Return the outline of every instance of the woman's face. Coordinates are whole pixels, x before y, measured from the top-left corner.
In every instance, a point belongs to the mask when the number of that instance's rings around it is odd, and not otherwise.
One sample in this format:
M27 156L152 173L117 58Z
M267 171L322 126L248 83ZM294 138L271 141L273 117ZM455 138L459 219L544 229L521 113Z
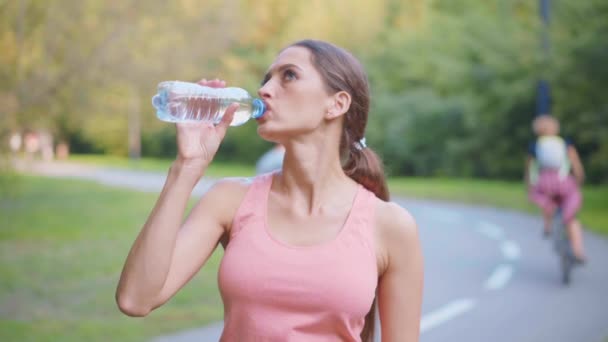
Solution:
M314 130L321 125L331 103L332 97L327 92L320 74L315 68L312 63L310 50L302 47L289 47L281 52L269 69L257 93L267 106L266 114L258 120L259 125L258 132L262 138L274 141L281 140L281 137L303 134Z

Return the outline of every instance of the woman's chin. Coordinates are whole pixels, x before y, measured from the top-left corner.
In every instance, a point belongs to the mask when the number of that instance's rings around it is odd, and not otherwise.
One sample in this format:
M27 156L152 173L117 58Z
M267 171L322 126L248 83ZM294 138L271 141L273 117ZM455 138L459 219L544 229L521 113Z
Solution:
M263 123L258 124L257 132L260 137L265 140L270 141L276 142L279 136L281 136L281 132L279 130L273 129L271 125L267 122Z

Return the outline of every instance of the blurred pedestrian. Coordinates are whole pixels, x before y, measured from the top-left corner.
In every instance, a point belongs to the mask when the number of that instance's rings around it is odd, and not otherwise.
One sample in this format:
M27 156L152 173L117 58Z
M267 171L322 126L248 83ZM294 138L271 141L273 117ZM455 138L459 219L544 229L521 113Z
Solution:
M22 137L20 133L19 132L15 132L13 133L12 133L9 139L9 146L11 151L13 155L17 155L19 152L21 148L22 142Z

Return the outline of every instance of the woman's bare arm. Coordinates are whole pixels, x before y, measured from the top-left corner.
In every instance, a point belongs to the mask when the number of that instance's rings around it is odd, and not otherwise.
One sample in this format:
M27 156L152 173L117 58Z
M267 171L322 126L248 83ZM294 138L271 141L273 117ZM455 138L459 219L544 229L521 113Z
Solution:
M579 157L579 155L575 147L571 145L569 145L567 151L568 157L572 165L574 175L578 183L581 184L584 182L585 175L584 174L584 169Z
M164 303L183 287L204 264L216 247L231 221L231 217L236 209L227 201L234 200L230 189L236 187L228 182L217 184L206 194L201 199L192 210L186 221L182 221L190 194L200 177L200 172L174 162L169 173L165 185L155 206L134 243L129 253L123 269L116 293L116 300L121 311L130 316L144 316Z
M231 104L226 110L219 124L215 125L204 121L193 123L176 123L178 152L176 160L171 167L162 191L153 209L135 241L126 259L116 292L116 301L121 311L130 316L145 316L152 310L165 302L195 274L208 258L229 225L231 218L229 212L231 206L225 204L232 198L230 194L216 191L209 191L193 210L189 218L182 224L186 206L193 189L214 157L226 133L239 104ZM219 88L225 86L225 82L218 80L209 81L201 80L200 85Z
M414 342L419 340L420 319L423 289L423 259L418 234L417 226L412 216L404 209L393 203L380 204L382 209L378 211L377 221L380 228L380 243L383 247L385 258L385 266L380 277L378 292L378 297L382 342Z

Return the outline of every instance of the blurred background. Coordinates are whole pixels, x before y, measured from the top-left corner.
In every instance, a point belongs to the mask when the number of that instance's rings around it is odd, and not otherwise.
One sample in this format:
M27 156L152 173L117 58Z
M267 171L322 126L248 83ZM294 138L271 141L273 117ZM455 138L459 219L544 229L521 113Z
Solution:
M604 0L569 1L565 0L322 0L300 1L268 0L135 0L113 1L91 0L0 0L0 148L3 158L0 184L0 292L1 341L137 340L221 319L221 309L214 277L219 256L170 305L155 316L133 321L116 313L112 292L128 247L153 204L154 194L14 172L10 160L30 159L164 173L176 153L175 126L157 120L150 101L158 82L169 80L197 81L202 78L219 78L255 93L265 72L280 49L297 40L308 38L327 40L348 49L363 62L371 82L372 108L366 136L368 144L383 157L393 194L482 204L537 213L527 202L522 178L528 144L533 138L531 123L536 114L551 113L562 121L562 134L574 140L587 173L583 225L601 236L608 234L608 99L608 2ZM220 150L211 176L253 174L255 161L273 145L258 138L255 123L231 129Z
M195 81L201 78L224 78L228 83L255 92L265 72L279 50L295 40L310 37L331 41L352 51L363 62L370 76L373 99L367 141L382 154L391 175L447 176L522 179L522 156L531 137L530 123L537 110L536 98L538 79L547 79L551 86L552 113L563 121L563 133L575 139L591 182L599 183L607 181L608 155L607 109L604 92L608 87L606 24L606 0L573 1L553 0L548 32L549 52L542 44L543 26L537 1L500 0L410 1L212 1L42 1L17 0L0 2L1 24L0 102L3 138L13 131L42 130L52 133L55 143L66 142L72 153L95 153L172 158L175 154L174 127L157 121L149 101L159 81L176 79ZM219 154L220 159L252 162L269 146L255 135L255 124L232 130Z

